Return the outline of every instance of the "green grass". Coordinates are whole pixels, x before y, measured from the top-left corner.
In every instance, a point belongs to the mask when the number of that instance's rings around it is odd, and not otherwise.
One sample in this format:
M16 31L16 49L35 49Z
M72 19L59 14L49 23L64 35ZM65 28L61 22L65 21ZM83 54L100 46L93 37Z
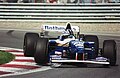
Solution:
M13 60L14 58L15 60L15 55L12 54L4 51L0 51L0 64L4 64L9 62Z

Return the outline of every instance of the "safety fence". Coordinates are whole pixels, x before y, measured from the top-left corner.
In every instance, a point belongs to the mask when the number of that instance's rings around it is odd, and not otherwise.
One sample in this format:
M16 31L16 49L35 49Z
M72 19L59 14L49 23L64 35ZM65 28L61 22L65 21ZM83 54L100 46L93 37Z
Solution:
M70 3L76 4L83 3L120 3L120 0L0 0L0 2L6 3L4 2L11 3L65 3L63 4Z
M120 3L110 3L88 4L81 4L77 5L73 4L65 4L67 5L61 4L53 4L37 3L0 3L0 21L31 21L48 22L75 22L90 23L120 23Z

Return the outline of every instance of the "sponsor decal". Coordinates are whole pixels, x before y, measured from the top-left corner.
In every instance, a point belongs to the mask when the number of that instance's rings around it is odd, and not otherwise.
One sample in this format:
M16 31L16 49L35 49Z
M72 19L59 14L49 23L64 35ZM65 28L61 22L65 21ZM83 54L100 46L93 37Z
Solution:
M43 25L43 28L42 26L43 30L48 31L59 31L60 32L65 31L66 26L62 26L54 25ZM72 31L77 32L79 32L79 27L77 26L72 26Z
M52 25L54 26L50 25L46 25L44 26L44 30L45 30L58 31L59 30L60 31L64 31L65 29L65 27L64 26L60 27L62 26L56 26Z

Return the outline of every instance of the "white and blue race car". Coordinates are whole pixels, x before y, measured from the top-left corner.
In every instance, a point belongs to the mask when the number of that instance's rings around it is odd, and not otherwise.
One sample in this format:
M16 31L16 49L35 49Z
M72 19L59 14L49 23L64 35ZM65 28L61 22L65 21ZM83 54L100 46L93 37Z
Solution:
M23 45L24 50L24 54L25 56L34 57L36 63L43 65L49 63L83 63L90 64L88 63L97 64L101 64L105 66L109 66L109 65L113 66L116 65L116 42L113 40L105 40L103 43L103 48L99 48L99 40L97 36L95 35L87 35L79 34L79 27L71 27L70 23L68 23L66 28L58 26L43 26L43 30L50 31L57 31L59 30L63 32L58 38L47 38L43 33L40 35L37 33L26 33L24 39L24 47ZM73 33L76 32L77 32L77 35ZM62 31L63 30L65 31Z

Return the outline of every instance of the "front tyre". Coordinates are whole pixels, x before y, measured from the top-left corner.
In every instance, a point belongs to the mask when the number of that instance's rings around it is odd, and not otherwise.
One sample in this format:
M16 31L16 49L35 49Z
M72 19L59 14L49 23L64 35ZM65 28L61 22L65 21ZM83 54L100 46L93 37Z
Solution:
M113 40L105 40L103 43L103 56L109 59L110 63L111 66L115 66L116 64L116 42Z
M34 57L36 63L43 65L47 63L48 63L49 59L48 48L48 39L46 38L39 38L36 44L36 48L35 46L36 51Z

